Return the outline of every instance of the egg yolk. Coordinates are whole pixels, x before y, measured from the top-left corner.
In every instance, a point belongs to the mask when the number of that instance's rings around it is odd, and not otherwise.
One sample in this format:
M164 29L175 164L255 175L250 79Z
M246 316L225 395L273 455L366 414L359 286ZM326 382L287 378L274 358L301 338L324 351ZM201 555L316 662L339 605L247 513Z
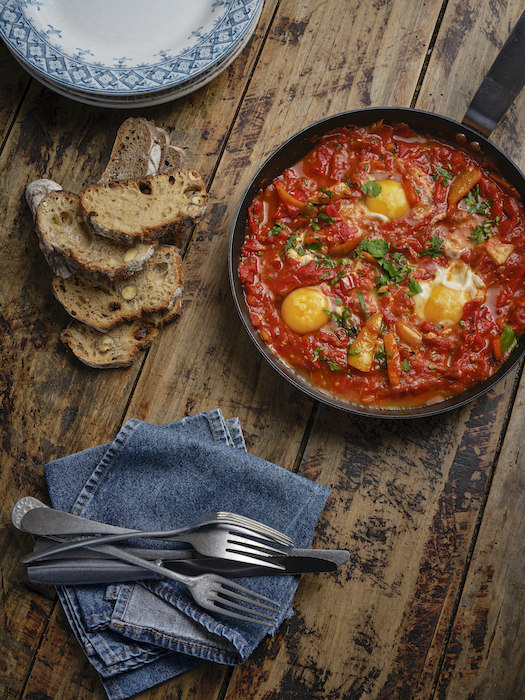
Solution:
M385 179L377 182L381 187L381 193L377 196L368 195L365 200L365 204L368 209L375 213L381 214L389 219L397 219L402 217L409 211L410 207L402 184L395 180Z
M430 294L424 310L424 315L427 321L437 324L444 322L458 323L461 319L463 314L463 307L466 300L464 293L460 290L448 288L442 285L438 285L433 288Z
M328 298L320 290L313 288L297 288L288 294L284 300L281 307L281 315L284 322L293 332L301 335L318 330L327 323L328 319L327 315L323 309L329 309Z

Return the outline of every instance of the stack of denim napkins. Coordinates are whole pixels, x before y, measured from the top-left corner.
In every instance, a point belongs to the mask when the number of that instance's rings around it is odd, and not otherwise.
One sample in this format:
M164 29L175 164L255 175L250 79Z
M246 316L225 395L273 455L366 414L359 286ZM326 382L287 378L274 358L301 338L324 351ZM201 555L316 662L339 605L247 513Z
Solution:
M329 494L329 489L247 453L238 418L225 420L219 409L160 426L151 425L134 419L126 423L114 441L55 461L46 466L46 476L53 507L95 520L120 526L148 530L174 529L202 514L217 510L235 512L263 522L289 535L299 549L310 547L315 528ZM90 662L99 673L110 700L126 698L176 676L207 660L235 666L245 661L268 632L268 627L208 612L198 607L186 587L172 580L162 579L119 584L58 587L58 593L71 626ZM292 614L291 604L299 579L293 576L263 576L236 581L281 603L281 614L275 627ZM157 545L166 549L166 541Z

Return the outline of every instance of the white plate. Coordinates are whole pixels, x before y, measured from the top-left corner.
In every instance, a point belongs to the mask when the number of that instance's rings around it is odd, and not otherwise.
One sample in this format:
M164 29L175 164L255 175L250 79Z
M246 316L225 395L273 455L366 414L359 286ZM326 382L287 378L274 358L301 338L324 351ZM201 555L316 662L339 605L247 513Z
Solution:
M153 93L137 95L109 97L81 92L61 85L34 71L29 65L22 62L17 54L13 54L28 73L46 87L65 97L81 103L108 108L132 109L153 106L169 102L187 95L204 86L213 80L231 64L243 50L250 39L255 29L262 10L262 4L249 31L238 45L226 56L222 62L212 67L195 78L176 87Z
M262 8L263 0L157 0L146 2L137 0L5 0L0 0L0 34L12 52L33 75L79 93L108 99L140 97L173 89L206 73L225 60L247 36Z

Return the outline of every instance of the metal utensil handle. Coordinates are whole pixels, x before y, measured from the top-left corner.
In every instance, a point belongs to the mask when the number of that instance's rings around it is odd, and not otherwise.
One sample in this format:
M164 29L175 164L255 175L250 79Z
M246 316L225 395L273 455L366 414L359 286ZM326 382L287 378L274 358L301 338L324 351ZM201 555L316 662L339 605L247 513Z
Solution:
M462 122L476 129L488 137L507 111L525 84L525 11L515 26L475 95Z
M34 565L27 568L28 579L33 583L45 585L77 585L111 583L162 578L163 572L153 572L134 565L112 559L86 559L81 561L72 559L56 561Z

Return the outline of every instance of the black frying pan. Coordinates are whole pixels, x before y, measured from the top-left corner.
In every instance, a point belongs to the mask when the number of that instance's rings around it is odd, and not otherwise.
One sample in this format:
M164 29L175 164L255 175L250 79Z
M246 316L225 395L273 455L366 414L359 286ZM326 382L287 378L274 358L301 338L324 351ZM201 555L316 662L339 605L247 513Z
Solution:
M249 207L255 195L288 167L292 166L310 151L322 135L339 127L352 125L366 126L383 119L385 123L405 122L418 132L427 133L461 144L477 152L481 151L493 160L500 172L518 191L525 202L525 176L501 150L487 139L525 84L525 16L524 12L475 96L461 123L436 114L415 109L383 107L361 109L343 113L321 120L290 138L267 160L256 174L244 195L236 216L230 237L229 260L230 281L235 302L242 321L249 335L259 350L277 372L310 397L328 405L353 413L384 418L397 418L402 419L435 415L461 406L484 394L513 368L525 353L525 335L521 338L516 348L496 373L486 380L462 393L436 404L413 408L395 409L363 407L329 396L298 376L276 357L264 342L251 322L237 270L241 247L244 241Z

